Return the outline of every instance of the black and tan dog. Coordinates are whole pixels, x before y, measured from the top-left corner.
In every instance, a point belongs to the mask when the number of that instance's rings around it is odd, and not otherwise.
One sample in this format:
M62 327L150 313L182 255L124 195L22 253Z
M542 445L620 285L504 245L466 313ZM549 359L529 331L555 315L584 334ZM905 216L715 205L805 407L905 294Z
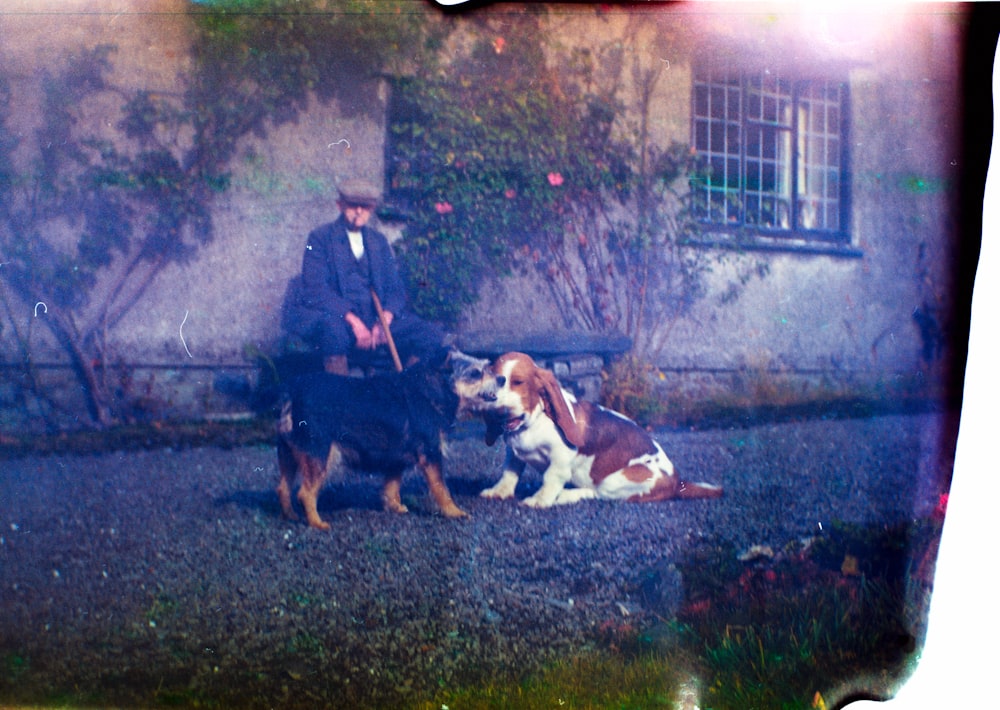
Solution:
M488 361L476 359L454 351L443 350L435 362L420 363L402 372L357 379L319 372L295 378L286 388L280 404L277 444L280 475L277 491L284 515L295 520L291 499L292 487L299 481L298 499L302 503L310 526L325 530L331 527L317 514L317 495L331 472L346 466L385 474L382 498L384 509L402 514L408 511L399 498L403 472L414 465L422 470L432 497L443 516L457 518L468 515L455 504L445 484L442 471L444 434L462 411L475 411L480 403L495 397L495 378L487 372Z

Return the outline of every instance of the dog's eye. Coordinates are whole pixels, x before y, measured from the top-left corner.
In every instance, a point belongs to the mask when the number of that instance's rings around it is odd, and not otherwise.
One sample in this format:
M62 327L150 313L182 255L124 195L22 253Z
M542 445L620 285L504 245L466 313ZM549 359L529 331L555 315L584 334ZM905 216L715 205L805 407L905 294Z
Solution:
M478 369L474 369L469 372L469 377L473 379L480 379L482 376L482 371Z

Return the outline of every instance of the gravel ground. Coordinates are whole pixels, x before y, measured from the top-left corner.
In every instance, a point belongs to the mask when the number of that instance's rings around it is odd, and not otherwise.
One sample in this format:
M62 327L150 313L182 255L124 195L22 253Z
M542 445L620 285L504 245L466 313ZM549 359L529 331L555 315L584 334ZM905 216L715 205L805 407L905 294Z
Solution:
M412 513L402 517L379 511L379 478L353 472L324 489L319 511L333 526L328 533L281 519L273 489L278 475L272 448L174 450L24 458L0 462L0 703L144 706L217 702L229 707L403 706L430 698L435 689L509 671L516 674L593 642L600 624L629 616L632 623L653 624L679 601L661 589L650 595L648 580L697 545L774 546L817 533L829 522L891 523L930 513L951 465L954 419L927 414L754 426L656 435L685 477L724 485L723 499L639 505L593 502L541 511L476 497L479 490L494 482L502 464L502 445L487 450L474 423L464 424L452 439L446 473L457 502L473 518L454 522L435 515L418 473L407 474L403 496ZM540 485L532 473L520 482L519 498Z

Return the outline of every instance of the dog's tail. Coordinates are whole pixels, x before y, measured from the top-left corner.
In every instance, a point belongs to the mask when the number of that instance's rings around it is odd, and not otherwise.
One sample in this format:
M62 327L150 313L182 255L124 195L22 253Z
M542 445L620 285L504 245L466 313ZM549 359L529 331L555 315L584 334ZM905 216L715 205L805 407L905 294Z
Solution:
M723 487L703 482L690 482L682 480L672 475L660 477L649 492L633 499L644 502L656 502L674 500L685 500L694 499L717 498L723 496Z
M720 486L703 482L687 482L682 480L678 484L676 492L676 498L681 499L717 498L723 496L723 488Z
M693 482L684 480L679 477L675 468L657 442L656 446L660 456L658 466L663 474L663 478L659 479L653 489L648 495L650 500L657 500L717 498L723 496L723 487L705 482Z

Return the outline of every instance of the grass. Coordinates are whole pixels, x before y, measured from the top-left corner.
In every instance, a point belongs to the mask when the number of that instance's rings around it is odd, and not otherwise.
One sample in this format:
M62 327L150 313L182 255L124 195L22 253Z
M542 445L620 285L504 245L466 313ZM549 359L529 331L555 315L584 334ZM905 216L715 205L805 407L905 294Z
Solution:
M442 689L432 700L417 706L423 710L457 709L626 708L675 707L683 678L696 678L701 688L700 705L704 710L790 710L840 707L849 700L889 698L910 673L921 640L907 624L907 590L915 556L941 532L933 521L919 521L905 528L890 529L837 526L832 534L802 550L794 546L770 559L749 563L737 562L734 550L723 547L701 549L679 565L685 578L686 602L677 618L644 630L631 626L596 630L594 648L545 667L521 679L491 676L463 687ZM854 558L858 565L845 569L843 561Z
M886 670L886 684L863 689L869 697L884 698L891 695L894 683L904 675L916 642L900 623L900 598L881 582L859 582L851 585L826 587L818 584L800 591L771 590L766 606L756 599L745 599L731 606L726 614L707 614L700 618L689 617L692 635L702 639L700 653L707 674L705 706L722 710L730 708L808 708L817 696L831 696L837 690L872 675L873 669ZM730 618L744 623L728 623Z
M572 658L567 658L540 670L521 681L500 678L464 688L442 690L433 700L417 705L420 710L440 710L444 707L465 710L522 710L562 708L569 710L586 710L668 708L674 707L679 685L678 676L671 658L660 654L648 653L635 657L626 657L605 649L592 651Z
M879 699L890 697L911 671L924 632L912 627L911 589L920 583L912 576L922 554L940 534L939 520L924 520L893 528L834 525L829 533L800 549L794 546L773 558L734 568L731 549L693 555L679 566L686 580L687 603L677 618L684 626L687 647L703 664L706 693L703 707L717 710L755 708L807 708L825 706L838 694Z

